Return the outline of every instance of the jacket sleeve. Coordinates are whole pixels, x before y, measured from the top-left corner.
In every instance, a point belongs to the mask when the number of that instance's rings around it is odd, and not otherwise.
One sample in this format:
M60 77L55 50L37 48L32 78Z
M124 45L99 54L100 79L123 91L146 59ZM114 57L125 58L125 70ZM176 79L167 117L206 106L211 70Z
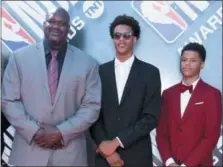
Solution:
M96 144L96 145L100 145L101 142L107 140L107 136L104 128L103 111L103 99L104 101L103 94L103 76L102 71L100 66L99 71L99 73L101 78L102 86L102 98L101 102L102 104L101 111L99 117L99 119L92 125L90 129L90 133L93 139Z
M168 132L168 121L169 123L168 117L169 119L168 112L168 100L166 96L166 91L164 91L162 96L161 109L161 114L156 131L156 138L157 146L161 156L161 158L164 164L165 164L168 159L172 157L171 153L170 144L170 140Z
M10 123L12 125L15 127L16 131L20 133L22 137L26 140L26 142L30 144L34 135L37 131L39 127L35 120L32 119L27 113L23 104L21 94L21 83L19 69L16 59L16 55L12 54L9 61L5 71L3 79L2 92L2 110L4 114Z

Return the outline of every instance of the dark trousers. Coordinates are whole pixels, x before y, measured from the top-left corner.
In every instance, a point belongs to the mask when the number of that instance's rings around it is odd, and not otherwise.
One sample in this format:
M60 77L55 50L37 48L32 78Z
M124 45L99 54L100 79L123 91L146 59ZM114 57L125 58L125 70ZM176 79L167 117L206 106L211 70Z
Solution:
M5 144L4 143L4 136L3 135L6 130L9 126L10 125L8 121L5 117L4 114L3 115L1 111L1 157L4 149ZM1 162L1 166L3 167L7 167L7 163L6 165L2 159Z
M1 111L1 155L2 155L4 148L4 139L3 134L9 126L10 125L8 121L5 117L4 114L3 115Z

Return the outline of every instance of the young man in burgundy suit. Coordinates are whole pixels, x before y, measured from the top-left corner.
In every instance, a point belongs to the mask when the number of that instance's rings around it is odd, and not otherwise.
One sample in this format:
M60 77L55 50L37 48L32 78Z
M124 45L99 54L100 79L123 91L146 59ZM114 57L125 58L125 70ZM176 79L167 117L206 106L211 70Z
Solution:
M161 116L157 130L157 135L156 139L159 151L163 162L165 166L185 166L189 167L194 166L213 166L212 153L217 143L220 133L222 108L221 99L221 93L220 91L204 82L200 77L200 71L204 66L206 55L206 51L204 47L197 43L188 43L183 49L181 53L181 72L183 76L182 82L175 85L165 90L162 96L162 109Z

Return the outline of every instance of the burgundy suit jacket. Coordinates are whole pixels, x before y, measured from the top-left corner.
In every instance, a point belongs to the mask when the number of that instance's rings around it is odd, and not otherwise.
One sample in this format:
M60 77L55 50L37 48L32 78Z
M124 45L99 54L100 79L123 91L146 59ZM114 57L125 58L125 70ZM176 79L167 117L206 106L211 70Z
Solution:
M180 83L169 88L164 91L162 97L162 106L161 117L157 129L157 134L156 139L158 147L163 163L165 163L168 158L172 157L177 163L181 164L185 164L187 166L213 166L212 153L216 145L220 135L221 127L222 113L221 92L215 88L205 83L200 79L192 94L188 104L185 110L183 117L181 119L180 102Z

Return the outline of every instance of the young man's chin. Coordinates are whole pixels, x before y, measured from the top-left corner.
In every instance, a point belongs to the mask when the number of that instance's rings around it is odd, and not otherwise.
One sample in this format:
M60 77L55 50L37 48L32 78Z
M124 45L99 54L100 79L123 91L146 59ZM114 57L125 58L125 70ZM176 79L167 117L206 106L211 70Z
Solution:
M125 55L129 53L128 51L124 50L118 50L118 53L121 55Z
M183 77L186 78L194 78L198 75L188 74L183 74Z

